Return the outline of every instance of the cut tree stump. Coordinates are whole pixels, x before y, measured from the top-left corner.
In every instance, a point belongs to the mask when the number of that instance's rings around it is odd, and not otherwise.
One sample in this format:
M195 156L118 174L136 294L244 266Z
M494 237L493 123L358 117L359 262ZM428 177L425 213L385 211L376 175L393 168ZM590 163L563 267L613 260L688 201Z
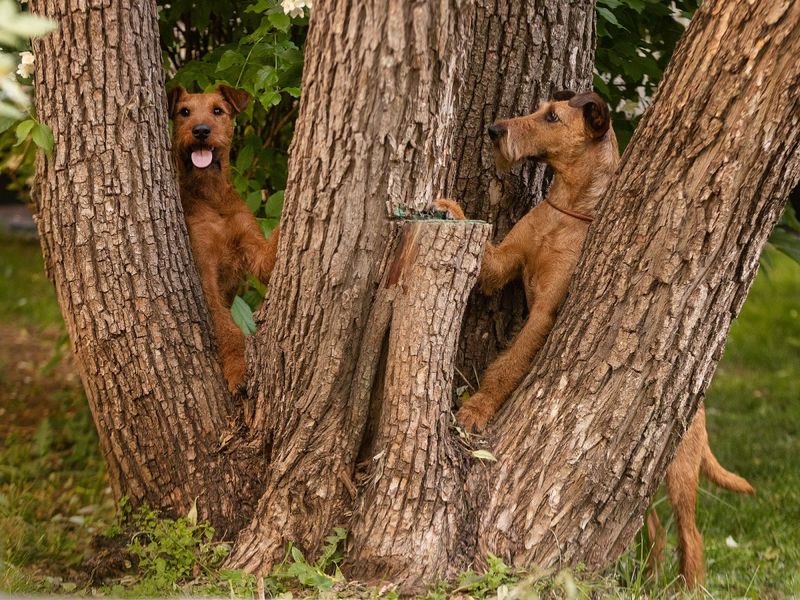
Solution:
M476 281L485 244L492 227L481 221L401 221L399 239L379 293L384 298L375 305L383 315L392 315L385 320L388 332L375 331L385 339L378 369L385 368L373 385L368 432L362 457L367 466L353 517L349 575L364 580L403 578L404 587L432 580L448 571L450 566L458 561L456 543L464 512L463 476L465 468L463 455L450 431L454 367L461 324L469 294Z

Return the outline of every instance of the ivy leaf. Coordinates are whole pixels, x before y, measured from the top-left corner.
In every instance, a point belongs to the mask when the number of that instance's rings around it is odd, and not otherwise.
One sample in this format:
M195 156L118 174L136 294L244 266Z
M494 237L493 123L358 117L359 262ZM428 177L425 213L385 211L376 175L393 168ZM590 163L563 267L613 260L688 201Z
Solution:
M237 295L234 299L231 309L232 316L235 322L246 336L252 335L256 330L256 325L254 320L252 311L245 301L241 297Z

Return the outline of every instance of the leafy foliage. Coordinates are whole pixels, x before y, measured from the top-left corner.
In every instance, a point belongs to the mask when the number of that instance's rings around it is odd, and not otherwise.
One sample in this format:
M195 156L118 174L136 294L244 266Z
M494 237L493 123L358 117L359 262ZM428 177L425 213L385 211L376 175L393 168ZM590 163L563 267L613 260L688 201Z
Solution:
M487 560L487 570L480 574L467 570L458 576L458 586L452 592L466 594L478 598L483 598L490 594L496 593L499 587L516 583L520 579L519 575L494 554L489 553Z
M0 51L0 158L0 168L7 172L11 182L10 189L23 190L33 173L33 163L36 147L42 148L49 157L53 147L53 135L50 128L34 119L27 90L23 84L30 79L29 70L30 64L17 66L18 61L33 61L33 55L28 52L18 55ZM12 0L0 0L0 48L28 49L28 40L32 37L39 37L53 30L56 25L50 20L21 11L17 3ZM16 67L18 77L13 76Z
M677 42L698 6L699 0L597 0L596 8L597 22L597 45L595 63L594 87L608 100L613 114L614 124L621 150L625 148L647 103L652 96L662 77Z
M213 541L214 529L206 522L198 523L196 507L188 515L177 519L161 518L157 512L144 507L131 514L125 501L121 505L122 518L129 521L128 528L135 531L127 547L128 552L136 559L136 583L128 590L121 586L114 586L111 590L116 596L129 591L132 595L141 597L173 592L192 579L214 574L230 551L228 544ZM124 525L119 524L111 533L117 533Z

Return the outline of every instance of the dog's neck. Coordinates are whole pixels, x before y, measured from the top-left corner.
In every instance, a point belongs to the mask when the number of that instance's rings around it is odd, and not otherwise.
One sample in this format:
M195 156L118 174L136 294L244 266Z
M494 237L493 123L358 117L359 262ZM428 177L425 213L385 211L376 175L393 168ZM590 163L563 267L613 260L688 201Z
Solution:
M558 206L594 218L596 207L609 185L619 162L619 152L613 130L609 130L607 137L596 143L576 161L569 165L553 164L554 178L548 194L548 199Z

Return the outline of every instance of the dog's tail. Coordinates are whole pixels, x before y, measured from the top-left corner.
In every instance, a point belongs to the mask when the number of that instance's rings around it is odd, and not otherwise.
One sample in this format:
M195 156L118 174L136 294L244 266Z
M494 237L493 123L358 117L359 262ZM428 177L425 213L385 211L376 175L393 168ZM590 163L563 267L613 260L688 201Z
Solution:
M701 470L712 482L721 487L732 491L751 495L755 494L755 490L747 480L740 476L727 470L719 464L706 440L701 463Z
M440 198L433 202L434 207L442 211L448 212L453 219L458 220L465 220L466 217L461 207L453 199Z

